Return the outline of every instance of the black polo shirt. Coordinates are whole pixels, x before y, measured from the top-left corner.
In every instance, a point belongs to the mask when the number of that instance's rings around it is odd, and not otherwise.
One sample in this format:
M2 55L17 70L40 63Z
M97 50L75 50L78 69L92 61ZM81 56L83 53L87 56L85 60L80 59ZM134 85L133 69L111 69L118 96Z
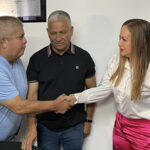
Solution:
M67 94L67 95L83 91L85 88L85 79L91 77L96 74L95 73L95 65L91 57L88 52L74 45L70 44L69 48L63 55L59 55L55 53L52 49L51 45L48 46L35 53L30 59L29 64L27 70L27 77L29 82L34 82L38 81L39 83L38 96L38 100L51 100L55 99L60 95L63 93ZM78 104L73 107L68 111L64 114L57 114L54 112L50 112L44 113L37 115L37 120L48 128L55 131L61 131L83 122L84 122L86 115L85 111L84 104Z

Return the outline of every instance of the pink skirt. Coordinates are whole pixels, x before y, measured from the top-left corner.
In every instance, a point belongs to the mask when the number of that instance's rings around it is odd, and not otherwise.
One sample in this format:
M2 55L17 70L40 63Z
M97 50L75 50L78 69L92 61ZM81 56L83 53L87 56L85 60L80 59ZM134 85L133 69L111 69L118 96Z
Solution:
M117 111L115 123L113 131L113 150L150 150L150 120L144 119L133 119L124 117L123 115L118 112Z

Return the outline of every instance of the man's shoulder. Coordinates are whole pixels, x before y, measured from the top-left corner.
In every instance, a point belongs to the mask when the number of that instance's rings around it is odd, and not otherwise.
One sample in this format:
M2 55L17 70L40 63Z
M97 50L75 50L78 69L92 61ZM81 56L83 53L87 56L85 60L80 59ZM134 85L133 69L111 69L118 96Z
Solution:
M40 59L43 55L43 58L46 53L47 55L47 47L49 46L45 46L45 47L39 50L32 55L31 58L39 58Z
M0 73L2 74L6 74L4 73L9 72L9 65L2 60L0 58Z
M84 56L89 56L90 55L88 51L76 45L74 45L75 51L75 53L81 56L81 55Z
M10 75L11 74L9 68L2 66L0 68L0 82L4 82L5 78L6 80ZM1 65L1 64L0 63L0 65Z

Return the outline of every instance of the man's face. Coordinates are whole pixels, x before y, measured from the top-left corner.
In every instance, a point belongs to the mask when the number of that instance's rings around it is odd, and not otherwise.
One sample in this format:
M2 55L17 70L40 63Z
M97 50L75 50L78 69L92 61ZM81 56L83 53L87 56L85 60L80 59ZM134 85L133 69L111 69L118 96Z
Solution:
M73 27L70 27L67 23L67 21L63 19L64 20L52 21L50 22L47 30L48 32L49 37L53 48L56 53L61 54L62 54L69 48L71 37L73 33Z
M7 53L8 61L13 61L18 58L22 56L24 53L27 41L25 37L24 36L24 32L23 27L19 26L17 26L14 30L14 31L9 40L7 40Z

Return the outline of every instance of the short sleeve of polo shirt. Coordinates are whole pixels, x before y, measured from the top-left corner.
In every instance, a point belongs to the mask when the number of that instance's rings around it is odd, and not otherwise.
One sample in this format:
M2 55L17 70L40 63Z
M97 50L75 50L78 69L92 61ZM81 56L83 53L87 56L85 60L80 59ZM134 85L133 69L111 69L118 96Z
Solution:
M38 81L38 69L37 65L39 65L36 63L39 63L37 62L41 60L37 60L36 56L34 54L30 59L27 69L27 80L30 82Z
M91 56L89 56L91 55L87 53L86 60L86 64L87 70L85 74L85 78L89 78L95 75L95 64Z
M0 101L4 101L9 100L17 96L18 94L19 96L19 93L16 88L15 86L10 79L8 74L5 70L1 69L0 72Z

